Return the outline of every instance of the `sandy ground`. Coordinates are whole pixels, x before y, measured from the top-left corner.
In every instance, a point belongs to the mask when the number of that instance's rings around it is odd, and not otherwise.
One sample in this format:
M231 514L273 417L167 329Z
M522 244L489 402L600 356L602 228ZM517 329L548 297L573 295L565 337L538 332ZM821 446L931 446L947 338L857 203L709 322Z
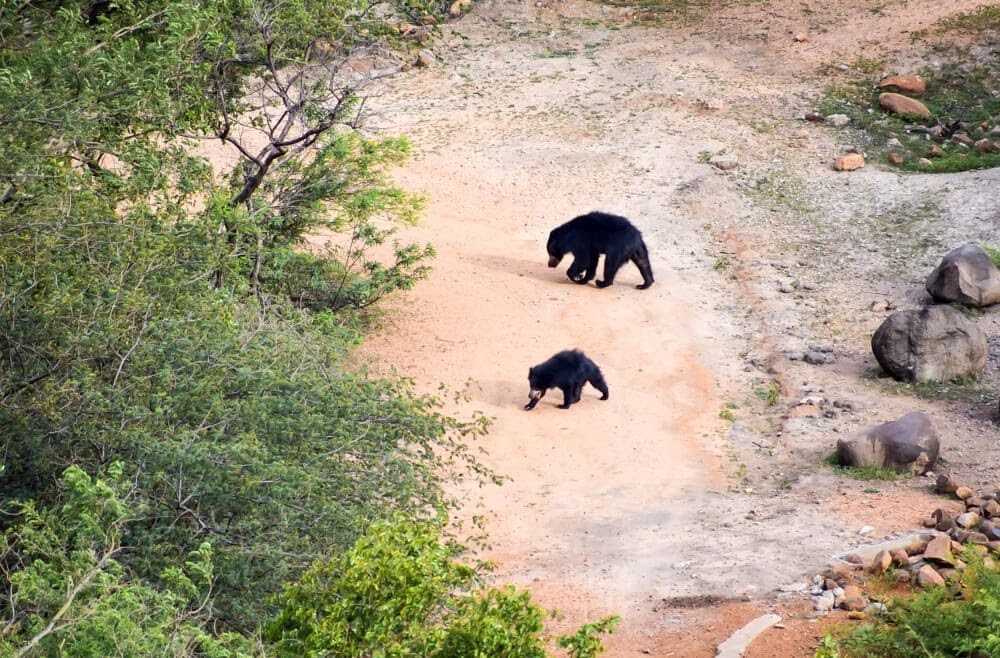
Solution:
M843 134L800 120L825 86L829 68L862 56L883 59L896 71L910 64L909 33L984 2L927 0L882 3L840 0L810 10L803 3L765 2L724 9L680 26L642 27L632 22L628 11L575 0L534 4L486 0L446 30L434 49L439 64L394 78L378 102L377 129L411 137L417 153L397 174L399 184L429 199L422 225L402 233L403 240L433 243L438 252L430 279L391 301L384 328L360 354L414 379L422 391L467 389L470 397L453 408L462 417L479 410L496 420L481 445L483 462L510 479L504 486L459 489L463 519L484 518L497 581L529 587L538 602L563 614L553 627L563 632L610 613L622 616L620 630L606 640L607 655L715 656L715 646L746 621L772 609L785 616L785 627L766 633L751 649L751 656L810 656L822 629L801 593L785 593L854 546L913 530L936 503L925 482L866 483L839 478L823 461L839 435L922 408L948 424L951 465L968 480L989 481L977 466L996 463L997 437L990 413L890 394L867 374L875 364L865 341L886 314L869 310L874 300L900 307L921 303L920 279L949 248L996 233L999 177L994 171L942 178L903 177L871 167L847 175L831 171L830 163L846 146ZM591 209L626 215L644 232L657 283L640 292L638 271L628 263L610 289L574 285L559 269L546 268L545 242L549 229ZM558 390L527 413L527 369L561 349L581 348L602 367L612 393L606 402L589 386L581 402L564 412ZM911 208L931 194L941 214L918 228L937 237L899 266L890 249L858 219ZM789 352L817 345L836 356L834 363L819 368L785 358ZM798 402L806 395L849 402L826 415L803 412ZM797 190L799 205L759 198L761 182ZM724 173L706 163L706 154L735 153L740 167ZM775 380L781 385L780 401L768 407L757 393ZM795 281L796 294L781 293L780 281ZM730 406L734 421L719 417Z

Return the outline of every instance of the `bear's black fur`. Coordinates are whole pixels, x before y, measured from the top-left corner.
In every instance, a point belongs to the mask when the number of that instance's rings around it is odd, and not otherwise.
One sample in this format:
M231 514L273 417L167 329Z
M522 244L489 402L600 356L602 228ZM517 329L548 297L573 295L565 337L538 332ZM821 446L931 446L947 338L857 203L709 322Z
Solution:
M574 259L567 272L568 278L579 284L586 284L596 276L599 255L605 254L604 279L596 281L596 286L600 288L611 286L618 270L629 259L638 267L644 282L636 288L643 289L650 287L654 281L647 248L642 238L641 232L624 217L602 212L592 212L577 217L551 231L547 244L549 267L556 267L567 253L573 253Z
M560 388L563 392L564 400L560 408L567 409L574 403L580 400L584 384L588 382L602 393L601 400L607 400L609 396L608 387L598 366L590 359L578 350L566 350L558 353L546 361L529 369L530 401L524 408L531 411L550 388Z

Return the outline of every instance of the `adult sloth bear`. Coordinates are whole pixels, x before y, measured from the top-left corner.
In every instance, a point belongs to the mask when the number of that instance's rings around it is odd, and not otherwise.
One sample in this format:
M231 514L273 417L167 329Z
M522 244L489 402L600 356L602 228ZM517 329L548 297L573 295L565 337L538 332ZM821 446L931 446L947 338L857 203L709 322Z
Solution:
M568 278L579 284L586 284L596 276L599 256L604 253L604 279L596 281L596 287L601 288L611 286L618 270L629 259L638 267L644 281L637 289L647 289L654 281L647 248L638 229L624 217L601 212L592 212L575 218L551 231L547 244L549 267L556 267L567 253L573 253L574 260L567 271Z
M563 391L564 399L560 408L567 409L574 403L580 400L584 384L588 382L602 393L601 399L606 400L609 396L609 390L600 370L595 363L578 350L566 350L558 353L546 361L529 369L530 401L524 407L528 410L533 409L549 388L559 388Z

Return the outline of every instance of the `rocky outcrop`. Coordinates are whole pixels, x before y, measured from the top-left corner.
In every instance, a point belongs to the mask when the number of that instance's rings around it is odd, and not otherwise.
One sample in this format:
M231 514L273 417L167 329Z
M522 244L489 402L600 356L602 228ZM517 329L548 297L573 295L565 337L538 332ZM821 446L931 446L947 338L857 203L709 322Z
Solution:
M929 276L926 282L926 289L935 301L946 303L956 302L970 306L982 307L1000 302L1000 271L988 255L978 244L970 242L958 247L947 254Z
M927 415L918 411L912 411L900 418L838 440L836 449L839 462L843 466L888 468L904 473L923 474L935 466L940 450L940 442L938 434Z
M889 316L875 332L871 342L873 352L881 367L893 378L903 382L944 381L952 378L978 374L985 369L987 354L987 340L984 333L968 315L949 306L937 305L922 309L898 311Z

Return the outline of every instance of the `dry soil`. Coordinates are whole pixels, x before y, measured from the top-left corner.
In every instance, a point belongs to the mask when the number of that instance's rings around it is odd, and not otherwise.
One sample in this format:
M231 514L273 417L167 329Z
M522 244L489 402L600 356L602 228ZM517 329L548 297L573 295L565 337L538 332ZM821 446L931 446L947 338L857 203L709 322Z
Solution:
M464 520L484 519L497 581L527 587L542 606L561 611L554 630L566 631L607 614L622 616L605 655L708 656L742 623L771 610L783 615L783 627L767 631L751 647L748 656L810 656L829 618L815 619L800 585L852 548L914 530L937 502L926 477L891 483L844 479L825 462L839 436L921 409L932 415L942 436L947 467L971 486L994 485L998 451L994 395L956 402L901 393L876 376L869 336L890 311L927 303L922 280L947 251L968 240L999 241L1000 170L942 176L904 175L874 163L854 172L833 172L833 157L864 143L852 131L804 121L828 83L859 61L881 60L885 73L909 73L930 60L910 37L942 18L989 3L970 0L863 1L726 3L722 9L681 13L662 25L642 25L634 11L578 0L532 3L485 0L445 29L431 48L438 62L389 79L372 127L411 138L416 155L395 174L399 184L429 199L421 226L401 232L401 240L433 243L438 252L430 279L392 301L383 330L363 348L361 356L412 378L424 392L467 390L468 398L452 407L462 417L479 410L494 419L491 432L478 443L484 463L510 479L502 486L457 488ZM598 209L625 215L643 230L657 283L641 292L636 268L626 264L612 288L573 285L559 269L547 269L544 245L549 230L576 215ZM591 388L568 412L558 408L558 390L527 412L527 368L571 346L584 350L604 371L612 395L603 402ZM996 369L996 314L981 318L991 338L991 372ZM724 172L706 161L719 153L735 156L737 167ZM809 349L829 355L830 363L811 366L798 358Z

